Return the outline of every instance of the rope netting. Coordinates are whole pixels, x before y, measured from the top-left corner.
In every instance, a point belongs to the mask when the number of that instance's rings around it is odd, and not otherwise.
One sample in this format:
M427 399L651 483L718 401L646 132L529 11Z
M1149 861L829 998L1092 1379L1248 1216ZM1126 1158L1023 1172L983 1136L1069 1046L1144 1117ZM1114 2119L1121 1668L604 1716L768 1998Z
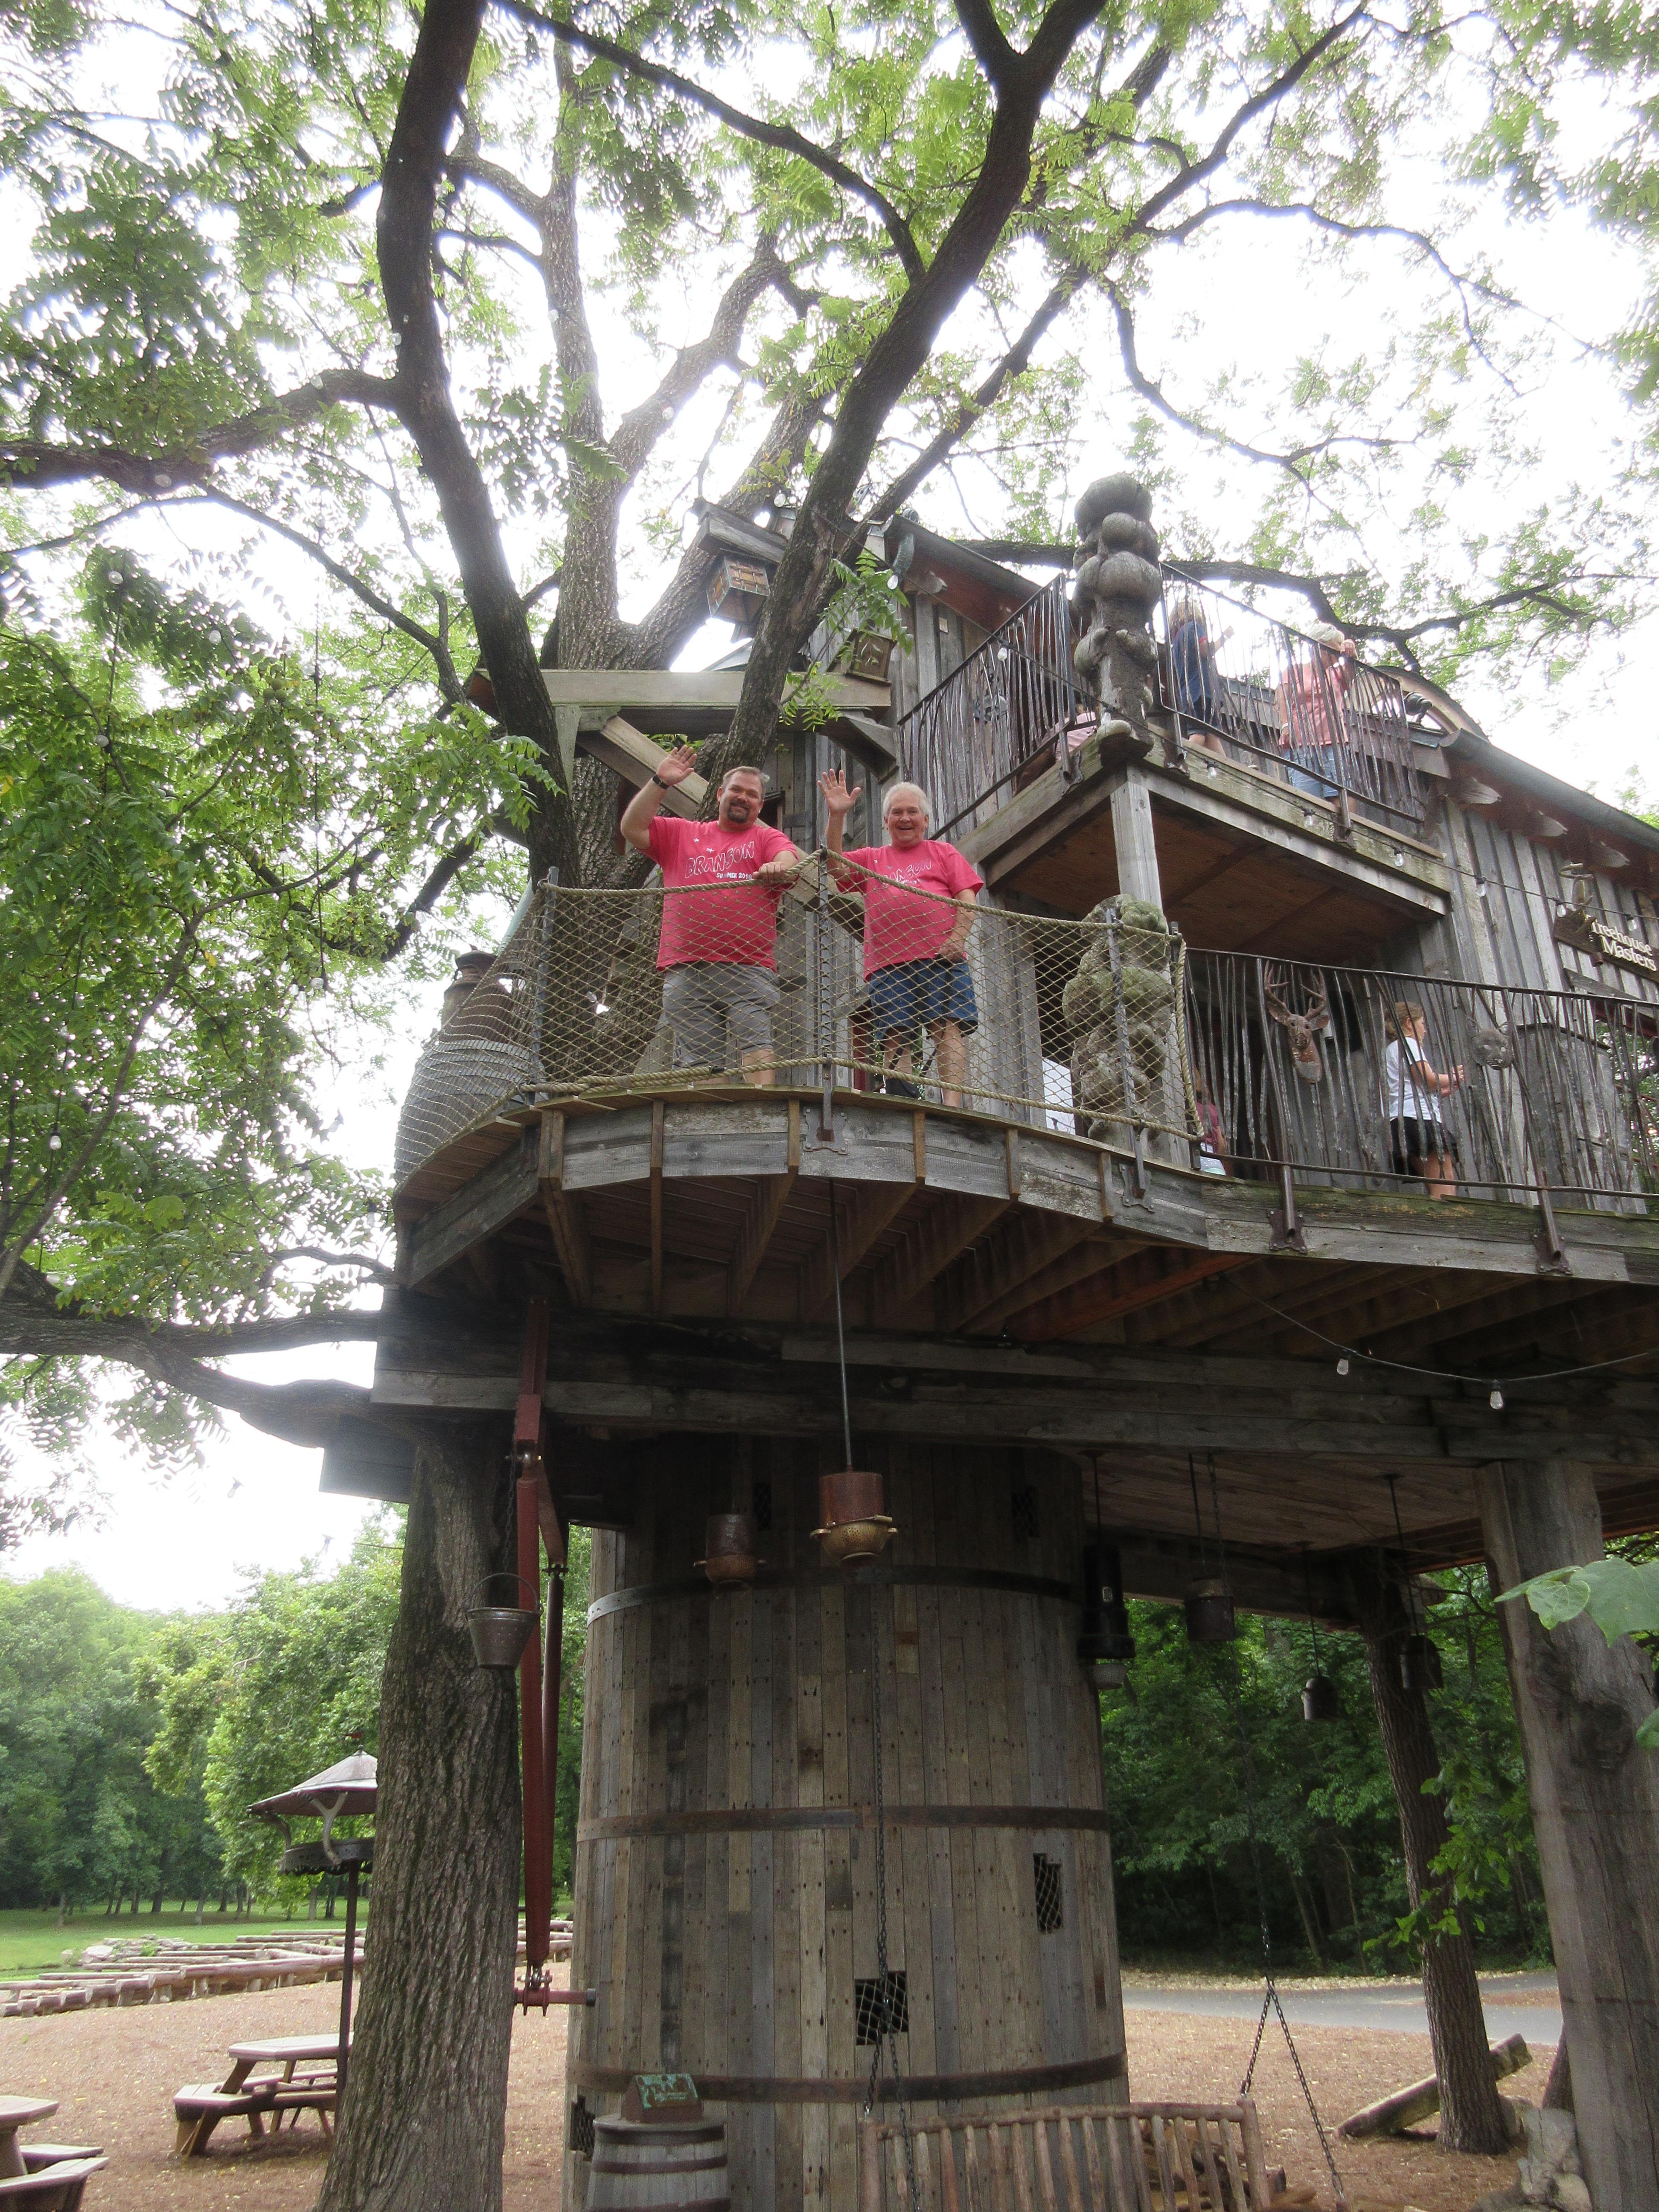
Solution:
M1127 899L1104 902L1079 921L1013 914L936 896L836 854L808 854L787 884L737 879L680 888L614 890L542 887L493 967L423 1050L399 1125L395 1165L399 1181L465 1129L505 1106L750 1082L818 1090L826 1082L1047 1126L1130 1150L1137 1130L1182 1139L1182 1161L1203 1133L1194 1102L1185 1032L1185 945L1156 907Z

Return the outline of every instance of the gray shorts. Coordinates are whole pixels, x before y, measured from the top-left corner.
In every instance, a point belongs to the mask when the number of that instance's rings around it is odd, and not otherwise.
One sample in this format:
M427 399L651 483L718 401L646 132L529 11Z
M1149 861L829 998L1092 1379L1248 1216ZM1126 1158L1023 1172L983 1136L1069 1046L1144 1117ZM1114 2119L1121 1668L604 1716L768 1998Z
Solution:
M684 963L664 971L662 1015L673 1033L675 1067L703 1066L720 1070L738 1066L744 1054L769 1052L772 1044L772 1018L781 991L773 970L751 965L720 963Z

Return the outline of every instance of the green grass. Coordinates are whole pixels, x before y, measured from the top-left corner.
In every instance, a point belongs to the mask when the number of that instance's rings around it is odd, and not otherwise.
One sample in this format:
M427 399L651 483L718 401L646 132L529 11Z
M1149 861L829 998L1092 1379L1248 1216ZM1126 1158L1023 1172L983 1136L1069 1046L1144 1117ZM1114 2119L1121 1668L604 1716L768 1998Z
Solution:
M230 1942L245 1936L277 1936L301 1932L343 1934L343 1901L339 1903L334 1921L307 1922L302 1914L287 1918L258 1917L240 1921L229 1911L222 1917L209 1909L198 1926L193 1910L167 1909L155 1916L146 1907L135 1917L130 1912L106 1918L97 1907L75 1912L58 1928L55 1908L0 1910L0 1975L58 1968L67 1964L64 1953L79 1954L85 1946L116 1937L152 1942L161 1936L210 1942ZM360 1928L367 1919L366 1907L360 1906Z

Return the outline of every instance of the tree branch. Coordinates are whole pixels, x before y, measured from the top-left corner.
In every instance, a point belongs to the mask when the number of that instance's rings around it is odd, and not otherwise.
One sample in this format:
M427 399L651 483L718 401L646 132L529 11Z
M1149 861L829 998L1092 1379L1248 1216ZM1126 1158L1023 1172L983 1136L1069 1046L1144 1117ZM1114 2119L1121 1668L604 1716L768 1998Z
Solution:
M208 487L214 464L258 450L341 404L391 407L392 382L356 369L327 371L295 390L230 421L202 430L186 444L145 456L116 446L58 447L33 441L0 439L0 476L14 489L40 489L56 484L100 479L140 495L166 491L179 482Z
M998 398L1011 380L1025 371L1038 340L1057 319L1087 278L1082 270L1068 270L1051 289L1012 347L969 396L963 400L914 460L886 489L867 510L867 520L884 520L896 513Z
M608 450L631 483L665 428L665 421L702 384L713 369L733 357L747 318L757 300L785 272L769 236L763 240L753 260L736 276L722 295L705 337L680 351L654 392L622 418L608 442Z
M988 81L1000 90L1012 76L1019 59L998 23L991 0L954 0L955 12L977 62Z
M439 187L448 167L447 143L465 86L483 15L483 0L428 0L392 132L377 218L377 246L383 291L398 349L393 404L434 484L504 725L532 738L550 764L558 761L556 722L538 665L520 592L508 565L487 484L455 411L432 279L431 248ZM574 818L568 805L552 804L542 809L543 865L556 864L574 880L577 857Z
M306 553L376 615L420 646L434 659L441 694L452 705L464 697L464 688L443 638L414 620L327 552L323 546L273 514L211 488L198 496L171 502L180 507L209 502L237 514L281 537Z
M501 0L505 12L618 68L692 102L740 135L804 161L870 207L881 220L908 277L913 282L923 273L921 255L908 222L884 193L827 150L788 125L773 123L745 112L675 71L611 40L544 14L520 0Z

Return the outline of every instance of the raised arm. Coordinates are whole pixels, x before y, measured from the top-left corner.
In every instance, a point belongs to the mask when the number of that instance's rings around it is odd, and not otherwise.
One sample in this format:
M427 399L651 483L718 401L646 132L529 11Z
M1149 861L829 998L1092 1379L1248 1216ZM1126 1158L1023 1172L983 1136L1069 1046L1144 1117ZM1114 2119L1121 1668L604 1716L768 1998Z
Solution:
M844 773L840 769L824 772L818 780L826 810L826 843L832 873L837 884L844 887L855 882L854 872L849 866L837 865L837 858L844 849L845 824L848 817L861 794L862 786L848 790Z
M647 781L638 789L623 813L619 825L622 835L631 847L643 854L650 853L650 823L662 805L668 790L683 783L696 769L696 752L691 745L682 744L665 757Z

